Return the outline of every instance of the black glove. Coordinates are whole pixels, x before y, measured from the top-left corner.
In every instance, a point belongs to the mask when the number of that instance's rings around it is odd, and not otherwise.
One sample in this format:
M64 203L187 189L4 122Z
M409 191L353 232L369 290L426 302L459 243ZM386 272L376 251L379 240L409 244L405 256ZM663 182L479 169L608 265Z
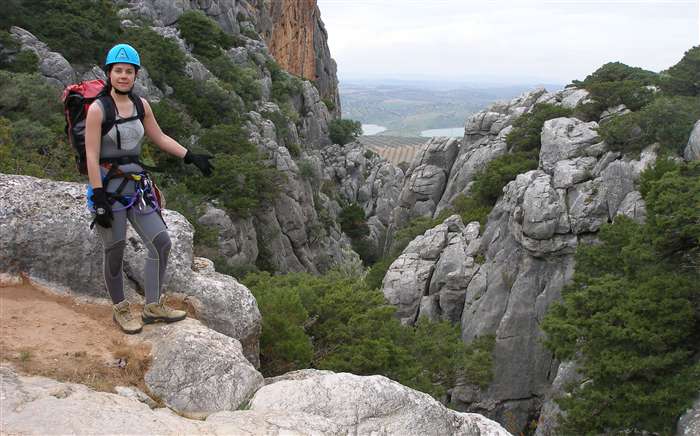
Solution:
M96 223L105 228L111 228L111 222L113 219L113 215L110 204L107 198L107 194L104 188L94 188L91 198L96 215L91 227Z
M209 161L212 157L212 156L200 154L193 154L189 149L184 157L184 161L187 165L192 163L198 168L199 168L203 175L208 177L211 176L212 172L215 168Z

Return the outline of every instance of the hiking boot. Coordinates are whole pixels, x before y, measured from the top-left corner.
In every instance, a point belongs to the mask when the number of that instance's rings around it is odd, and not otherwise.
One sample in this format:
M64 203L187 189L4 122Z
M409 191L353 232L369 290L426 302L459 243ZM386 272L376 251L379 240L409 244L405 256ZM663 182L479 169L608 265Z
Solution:
M147 304L143 307L142 319L144 323L148 324L160 321L168 323L179 321L185 319L187 314L185 311L170 308L165 305L165 295L161 295L159 302Z
M123 301L113 306L113 320L117 323L124 333L133 334L141 332L142 328L142 323L131 314L129 303L127 300L123 300Z

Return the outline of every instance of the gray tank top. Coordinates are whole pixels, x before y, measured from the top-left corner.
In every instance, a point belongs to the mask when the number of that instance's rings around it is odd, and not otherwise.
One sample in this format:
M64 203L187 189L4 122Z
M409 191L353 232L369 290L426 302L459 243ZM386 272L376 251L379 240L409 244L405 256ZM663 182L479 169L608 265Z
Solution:
M130 156L139 156L141 152L144 135L144 128L142 123L139 118L122 124L113 126L101 139L100 158L104 158ZM144 169L137 164L130 163L118 166L122 172L140 172ZM121 177L110 181L107 187L108 191L113 192L121 182ZM134 191L133 182L130 182L124 191L126 194ZM99 105L103 113L103 121L106 112L100 100L94 102ZM119 131L121 142L121 150L117 145L117 128ZM134 105L132 116L137 116L137 111L136 106ZM100 167L103 178L107 172L104 168ZM116 117L117 120L123 118L117 112Z

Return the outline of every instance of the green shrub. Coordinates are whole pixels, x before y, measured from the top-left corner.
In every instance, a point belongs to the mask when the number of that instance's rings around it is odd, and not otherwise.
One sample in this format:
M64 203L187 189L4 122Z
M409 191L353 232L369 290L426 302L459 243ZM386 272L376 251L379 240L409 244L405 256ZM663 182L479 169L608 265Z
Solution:
M194 227L194 251L195 255L200 256L214 252L218 242L218 231L209 227L199 224L198 220L205 211L206 199L202 194L194 193L182 182L171 183L157 175L156 180L164 195L167 209L175 210L183 215Z
M189 79L185 77L179 77L173 82L174 93L174 97L185 105L189 113L204 127L210 127L217 124L227 124L235 122L239 116L240 108L235 99L229 93L213 80L209 80L202 82Z
M208 151L213 154L226 154L239 155L253 153L257 150L255 146L248 141L248 137L239 122L232 124L219 124L205 130L199 140L199 145Z
M470 193L478 201L483 205L488 205L493 206L502 194L503 189L507 183L515 179L517 175L537 168L538 164L538 154L539 150L536 151L511 153L503 155L491 161L484 170L478 173L475 177Z
M248 107L252 107L252 103L260 99L262 95L261 86L257 80L257 71L249 66L244 68L234 64L225 54L219 54L218 56L210 58L204 58L203 62L208 69L221 80L230 86L231 90L241 97Z
M20 44L15 41L8 32L0 29L0 46L5 47L0 52L0 69L18 73L36 73L39 59L33 51L29 50L20 50ZM11 55L12 52L17 52Z
M195 128L191 119L181 106L174 102L168 99L163 99L158 103L151 102L150 105L156 119L163 132L182 143L187 141Z
M260 37L255 30L254 30L250 28L246 27L242 29L241 33L247 37L256 40L260 40Z
M108 50L121 33L120 22L112 2L105 0L11 0L3 3L3 12L0 18L0 28L7 29L12 25L21 27L29 31L55 51L59 52L72 63L92 64L102 64Z
M262 334L260 340L261 371L266 375L278 375L293 370L307 368L311 365L314 353L310 337L304 332L304 326L309 316L301 301L299 292L289 288L278 281L273 280L268 273L250 273L245 276L244 281L255 297L262 315Z
M700 162L696 161L678 166L665 172L655 180L644 180L643 188L647 205L647 225L655 230L650 236L657 254L664 259L676 259L680 264L694 269L698 273L700 262Z
M276 111L262 111L261 114L263 117L273 122L276 130L277 138L284 139L289 134L288 122L287 118L281 113Z
M216 169L210 178L193 177L185 179L191 191L203 194L209 198L217 198L227 211L232 215L245 217L250 215L253 211L274 199L278 193L283 181L284 174L277 170L261 164L262 158L257 152L233 155L220 153L215 156L214 164Z
M531 112L524 114L513 122L513 128L506 138L508 148L512 151L526 151L539 150L541 146L541 132L545 121L560 117L569 117L574 112L570 109L550 104L537 104Z
M563 290L563 302L551 306L542 326L547 335L547 345L559 359L576 359L586 383L570 387L571 395L559 400L566 414L562 423L562 433L589 434L645 431L671 435L676 418L689 406L700 388L700 365L690 357L700 352L699 298L697 288L700 241L700 208L696 206L700 193L700 163L680 164L662 158L655 168L644 173L641 180L648 213L646 223L640 224L619 216L613 224L604 225L599 232L601 244L579 245L576 256L576 270L573 282Z
M192 50L195 55L210 58L218 57L221 53L222 49L228 49L234 45L233 37L223 31L215 21L205 15L202 11L196 10L187 10L178 19L177 26L181 33L181 36L192 46Z
M477 220L483 227L486 224L488 216L492 209L493 205L485 204L481 202L473 195L460 194L453 200L452 205L455 212L459 214L462 220L466 224Z
M56 128L62 128L65 124L62 104L60 100L60 91L50 86L37 74L17 74L4 71L0 71L0 115L12 120L29 119Z
M693 97L674 96L670 97L659 97L639 111L630 113L617 117L600 127L599 132L611 149L624 152L636 152L655 142L659 142L663 148L676 154L681 154L687 143L694 124L700 117L700 100Z
M180 49L175 41L164 37L147 27L133 27L125 30L124 35L125 41L132 45L139 52L142 65L148 69L149 74L155 85L162 89L168 85L174 88L184 79L185 74L184 70L186 63L186 58L184 54ZM191 115L197 115L192 112Z
M310 182L314 188L319 185L319 177L316 173L312 162L308 160L303 160L298 163L299 173L302 178Z
M395 258L384 257L376 261L370 268L364 279L365 286L369 289L381 289L384 278Z
M356 203L352 203L343 208L338 217L338 221L343 231L351 240L353 250L359 255L365 265L371 265L377 261L380 255L374 241L368 238L370 232L363 208Z
M364 210L361 206L355 203L353 203L343 208L338 218L338 221L344 233L346 233L351 239L360 238L368 235L369 231Z
M335 103L329 98L323 98L322 100L325 105L330 112L334 111L336 107Z
M283 70L273 59L269 59L266 64L271 76L272 81L271 98L279 105L288 102L291 97L301 95L303 87L303 83L301 79Z
M0 130L3 138L0 144L0 154L7 157L0 164L0 171L15 174L24 174L44 178L63 180L78 180L80 176L75 166L74 151L68 142L64 130L63 110L57 90L47 84L36 74L18 74L0 70Z
M363 375L381 374L442 399L446 389L453 386L458 378L476 384L485 385L491 378L491 351L494 342L492 338L483 338L466 347L461 340L458 326L452 326L448 323L432 323L422 320L415 327L403 327L394 315L395 307L384 305L383 295L378 291L365 287L361 280L332 272L323 276L312 276L308 274L291 274L273 277L265 273L250 273L243 281L256 295L261 290L280 289L280 305L274 308L277 315L289 326L281 328L283 332L294 327L304 326L305 335L311 338L314 352L311 366L316 368L350 372ZM283 370L309 366L293 361L291 352L284 351L288 354L274 356L282 363ZM278 338L265 336L264 325L261 350L274 349ZM293 316L285 317L287 313L299 313L297 300L308 314L308 319ZM261 306L263 321L268 315L268 308ZM304 338L299 335L293 343L304 344ZM294 346L286 350L296 350Z
M301 148L299 144L293 143L289 143L291 144L287 144L287 148L290 154L293 158L298 158L301 154Z
M663 90L669 94L673 95L696 96L700 95L700 46L696 46L685 52L683 58L678 63L662 73L661 78L661 86Z
M329 128L330 138L333 143L341 145L344 145L354 140L358 136L362 134L361 122L348 119L336 119L329 122Z
M658 74L639 68L629 66L619 62L612 62L604 65L583 80L573 82L576 86L586 88L590 93L595 102L586 112L599 114L606 109L623 104L632 111L639 110L654 98L654 91L646 87L658 85L659 81Z

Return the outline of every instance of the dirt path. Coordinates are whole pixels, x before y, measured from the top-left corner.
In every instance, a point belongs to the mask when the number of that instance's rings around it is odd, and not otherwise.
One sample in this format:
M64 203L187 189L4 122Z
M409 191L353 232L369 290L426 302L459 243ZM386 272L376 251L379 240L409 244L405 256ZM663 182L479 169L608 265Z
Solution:
M122 333L113 321L111 306L76 302L72 298L48 294L24 283L18 286L0 287L0 360L11 362L20 372L33 375L41 375L60 380L86 384L98 390L111 391L115 385L134 385L143 389L143 375L150 362L150 345L139 339L138 335L128 336ZM133 307L135 316L141 309Z

